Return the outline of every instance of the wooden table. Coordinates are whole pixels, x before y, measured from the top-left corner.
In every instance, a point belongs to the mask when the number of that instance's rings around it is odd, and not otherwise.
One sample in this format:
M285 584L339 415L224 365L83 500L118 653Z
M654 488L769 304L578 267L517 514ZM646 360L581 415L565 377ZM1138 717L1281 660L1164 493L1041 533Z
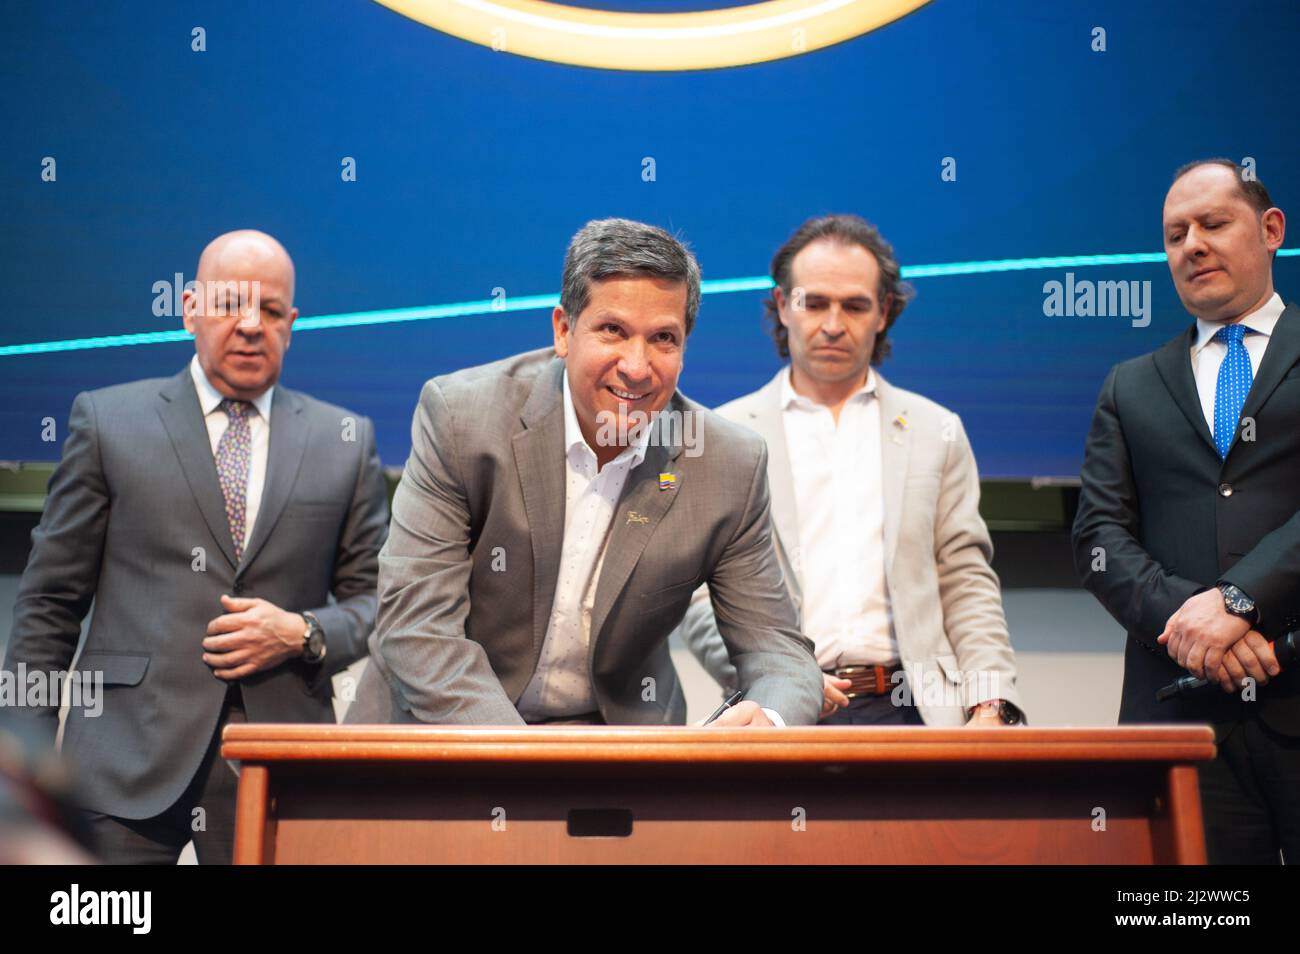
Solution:
M1205 863L1195 762L1214 757L1213 732L1206 726L981 729L837 727L710 729L671 727L480 727L230 724L223 732L223 756L240 762L235 863L723 863L727 864L962 863Z

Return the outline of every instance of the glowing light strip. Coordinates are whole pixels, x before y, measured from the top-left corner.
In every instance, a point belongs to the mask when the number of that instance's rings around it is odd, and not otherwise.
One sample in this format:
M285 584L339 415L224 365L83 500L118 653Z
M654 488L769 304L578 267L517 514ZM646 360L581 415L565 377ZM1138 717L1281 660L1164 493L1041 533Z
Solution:
M461 302L441 305L377 310L301 318L294 323L294 332L485 315L554 308L559 302L558 293ZM1132 253L1126 254L1064 256L902 266L902 277L907 279L995 273L1026 270L1164 263L1165 253ZM192 338L187 332L178 329L6 345L0 346L0 357L7 357L186 341ZM774 284L767 275L702 281L700 291L705 295L767 290ZM1277 258L1300 256L1300 248L1278 249Z
M542 0L374 0L405 17L445 33L499 51L565 64L617 70L666 71L730 67L787 58L810 52L868 33L925 5L930 0L775 0L719 9L673 13L641 13L593 9Z
M612 40L650 41L654 40L717 39L744 33L759 33L806 23L831 14L856 3L865 6L860 0L822 0L810 3L802 2L793 5L770 2L718 11L729 15L725 22L691 26L690 14L676 14L680 26L669 26L671 14L638 14L603 11L610 18L608 22L600 22L601 11L542 2L518 6L491 0L449 0L487 18L483 22L501 21L554 31L560 34ZM430 7L440 3L445 8L448 0L415 0L407 5ZM544 7L558 8L548 12Z

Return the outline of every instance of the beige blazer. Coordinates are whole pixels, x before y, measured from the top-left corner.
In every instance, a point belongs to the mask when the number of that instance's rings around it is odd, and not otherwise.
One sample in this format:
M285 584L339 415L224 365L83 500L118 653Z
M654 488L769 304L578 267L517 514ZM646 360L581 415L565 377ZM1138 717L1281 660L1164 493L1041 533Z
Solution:
M1015 682L1016 670L996 575L990 566L992 547L986 525L978 512L979 480L973 453L958 416L920 395L892 386L876 373L877 393L882 415L882 473L886 583L902 665L908 672L908 688L927 725L959 725L965 722L965 709L987 699L1003 698L1023 709ZM765 387L718 408L718 415L751 428L766 440L774 543L796 609L802 606L802 589L796 497L780 406L780 376L789 372L785 367ZM736 679L716 627L707 585L697 589L678 634L715 679L729 691Z

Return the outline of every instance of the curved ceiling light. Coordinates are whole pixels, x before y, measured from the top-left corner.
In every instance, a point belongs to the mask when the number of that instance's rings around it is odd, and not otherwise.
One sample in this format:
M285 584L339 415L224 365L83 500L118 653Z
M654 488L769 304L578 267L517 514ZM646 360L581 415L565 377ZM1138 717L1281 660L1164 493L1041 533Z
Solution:
M400 14L438 30L493 49L557 63L617 70L672 71L730 67L796 56L860 36L912 12L930 0L773 0L736 7L685 13L636 13L588 9L540 0L374 0Z

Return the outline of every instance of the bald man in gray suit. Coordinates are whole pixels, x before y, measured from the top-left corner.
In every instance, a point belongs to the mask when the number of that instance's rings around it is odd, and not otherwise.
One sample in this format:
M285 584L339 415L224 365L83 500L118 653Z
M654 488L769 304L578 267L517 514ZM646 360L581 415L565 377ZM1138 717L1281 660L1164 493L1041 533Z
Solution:
M70 706L62 749L79 777L79 795L101 858L113 863L173 863L192 838L200 864L231 860L236 776L219 754L220 731L227 722L333 722L331 675L363 655L374 620L378 554L388 525L386 495L370 421L276 384L295 317L293 263L277 241L261 232L239 231L214 239L201 256L196 288L185 290L185 326L195 337L195 356L178 374L79 394L72 407L70 430L20 586L4 669L50 674L71 669L83 618L95 600L91 626L77 663L78 676L103 684L95 704ZM15 710L53 743L58 725L58 700L33 698Z

